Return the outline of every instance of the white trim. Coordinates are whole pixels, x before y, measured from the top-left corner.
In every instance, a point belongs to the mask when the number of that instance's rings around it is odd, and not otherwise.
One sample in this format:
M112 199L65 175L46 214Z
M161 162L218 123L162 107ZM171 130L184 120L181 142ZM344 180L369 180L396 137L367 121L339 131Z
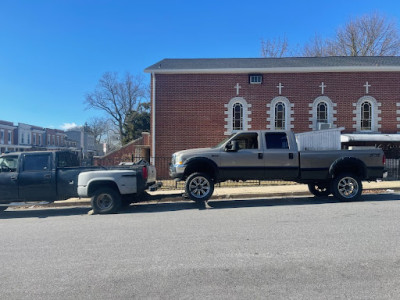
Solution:
M377 66L368 66L364 67L358 66L351 66L349 67L291 67L269 68L230 68L208 69L174 69L154 70L150 69L148 70L144 70L145 73L160 74L197 74L202 73L206 74L237 73L303 73L326 72L400 72L400 67L396 66L387 66L383 67Z
M225 129L224 135L228 135L240 131L246 131L250 129L251 129L251 125L248 123L252 120L249 116L251 115L250 107L251 109L252 105L247 103L247 102L244 98L240 97L233 97L229 102L229 103L224 105L225 109L226 109L224 113L226 117L224 119L226 123L224 127ZM243 129L241 130L233 130L233 123L232 125L233 117L233 105L237 103L239 103L242 105L243 109Z
M289 130L294 128L293 121L294 123L294 117L292 117L294 114L294 104L290 103L289 99L283 96L276 96L271 102L266 105L267 107L267 124L266 128L271 130L275 130L275 105L279 102L283 102L285 105L285 130Z
M156 104L155 106L156 98L156 81L155 74L153 71L152 76L152 108L152 134L151 138L152 138L151 164L154 165L155 165L155 154L156 146L155 129L156 121L155 112Z
M0 123L0 128L4 129L11 130L11 131L17 128L16 126L7 125L3 124Z
M325 96L320 96L315 99L313 103L308 105L311 109L308 113L312 116L308 119L311 123L308 127L313 130L317 130L318 129L317 118L317 107L319 103L324 102L328 105L327 106L328 112L327 113L328 123L332 124L333 127L337 127L334 124L337 119L335 115L338 111L334 109L337 105L338 104L332 102L332 101L329 97Z
M352 118L354 122L355 120L355 124L353 124L353 128L354 128L356 132L378 132L381 127L380 120L381 122L381 118L379 115L381 114L381 110L377 108L381 107L381 103L377 101L374 97L370 96L363 96L356 102L358 103L353 103L353 107L355 107L355 111L354 109L352 114L356 116ZM369 102L371 105L371 130L361 130L361 104L365 102Z

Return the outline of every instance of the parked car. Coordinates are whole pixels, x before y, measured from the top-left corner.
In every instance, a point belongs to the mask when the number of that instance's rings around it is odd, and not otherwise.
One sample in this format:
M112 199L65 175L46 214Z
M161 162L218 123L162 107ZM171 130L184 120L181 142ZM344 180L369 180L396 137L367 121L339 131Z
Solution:
M185 188L187 196L194 201L206 201L212 196L215 183L231 180L285 180L308 184L310 192L318 197L332 194L340 200L354 200L360 197L362 190L362 180L372 181L384 177L385 173L384 167L385 157L382 149L351 150L298 151L298 147L294 133L290 131L248 131L236 133L213 148L191 149L177 152L172 155L172 162L170 166L170 177L186 181Z
M94 212L99 213L110 213L115 212L123 205L131 202L147 188L155 183L156 179L155 167L145 163L111 167L80 167L77 157L74 153L66 151L42 151L40 152L30 152L10 153L0 156L0 211L5 210L10 203L35 202L53 202L57 200L64 200L74 197L92 197L91 202Z

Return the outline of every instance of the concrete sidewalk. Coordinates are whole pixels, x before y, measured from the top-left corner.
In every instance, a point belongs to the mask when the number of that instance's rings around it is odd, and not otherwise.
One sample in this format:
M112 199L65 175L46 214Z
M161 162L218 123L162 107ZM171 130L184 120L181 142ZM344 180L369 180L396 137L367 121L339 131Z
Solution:
M271 185L253 186L231 187L216 187L211 200L216 199L227 199L267 197L280 197L309 196L313 196L308 190L307 184L289 184L287 185ZM380 182L363 182L363 194L372 193L400 193L400 181L384 181ZM190 201L182 197L184 190L166 190L162 189L154 192L147 192L150 196L148 201L166 202L175 201ZM90 206L90 199L86 198L73 198L63 201L56 201L50 205L59 207L66 206Z

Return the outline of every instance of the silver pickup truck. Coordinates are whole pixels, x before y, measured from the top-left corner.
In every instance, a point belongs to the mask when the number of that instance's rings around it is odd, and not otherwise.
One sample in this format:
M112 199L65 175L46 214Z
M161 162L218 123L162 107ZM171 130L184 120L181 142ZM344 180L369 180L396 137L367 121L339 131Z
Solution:
M318 197L332 194L337 198L344 201L355 200L360 197L362 190L362 180L370 181L385 177L385 157L382 149L352 150L299 151L294 133L290 131L247 131L237 133L223 141L214 148L190 149L177 152L173 154L170 169L170 177L180 180L185 180L185 190L188 197L195 201L206 201L212 196L215 183L231 180L285 180L308 184L310 192Z

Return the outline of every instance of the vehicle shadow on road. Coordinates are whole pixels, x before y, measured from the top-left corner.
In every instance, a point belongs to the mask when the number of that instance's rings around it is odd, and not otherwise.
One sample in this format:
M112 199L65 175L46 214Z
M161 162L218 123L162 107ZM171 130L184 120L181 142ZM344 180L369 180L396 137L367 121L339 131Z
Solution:
M342 202L331 196L318 198L305 196L303 197L278 197L250 199L212 199L206 203L198 204L188 200L181 200L176 197L176 201L162 202L164 201L155 201L136 203L120 211L119 214L154 213L188 210L201 210L258 207L288 206L301 205L341 204L350 202ZM43 207L23 208L10 208L0 213L0 220L8 219L29 218L43 218L68 216L87 215L92 209L88 206L58 207L44 206ZM364 194L359 202L364 202L377 203L385 201L400 201L400 194Z
M56 208L50 207L41 207L37 208L30 209L22 208L10 208L0 213L0 220L7 219L30 218L44 218L53 217L68 216L83 215L87 215L91 208L89 207L60 207Z
M218 199L213 199L205 203L199 204L189 201L175 202L139 203L130 206L120 213L155 213L168 211L191 210L196 209L200 210L215 209L243 208L250 207L286 206L301 205L337 204L348 203L340 201L331 196L329 197L320 197L322 198L310 197L263 198L251 199L228 199L224 200ZM357 202L371 202L390 201L400 201L400 194L366 194L361 197L360 201L354 201Z

